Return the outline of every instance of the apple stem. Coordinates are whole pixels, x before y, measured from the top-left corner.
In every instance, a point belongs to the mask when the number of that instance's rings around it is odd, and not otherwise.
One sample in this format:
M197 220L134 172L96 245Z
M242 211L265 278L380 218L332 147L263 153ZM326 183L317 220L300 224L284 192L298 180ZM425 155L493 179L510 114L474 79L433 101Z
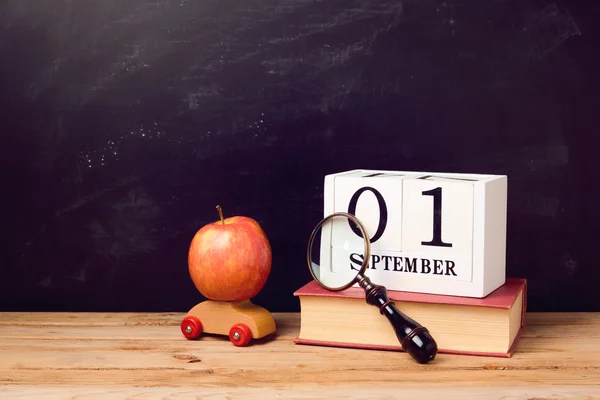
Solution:
M225 225L224 220L224 218L222 210L220 206L221 205L217 205L216 207L218 211L220 218L221 221L223 225Z

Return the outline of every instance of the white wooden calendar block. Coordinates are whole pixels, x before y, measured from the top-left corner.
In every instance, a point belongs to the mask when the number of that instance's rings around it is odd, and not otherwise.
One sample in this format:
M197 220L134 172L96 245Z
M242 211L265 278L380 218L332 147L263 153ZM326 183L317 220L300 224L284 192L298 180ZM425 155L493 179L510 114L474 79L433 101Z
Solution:
M353 170L325 176L324 216L340 211L352 213L363 222L369 234L371 243L371 260L366 274L375 282L384 285L390 290L397 290L482 298L505 283L507 177L503 175L432 173L404 171ZM321 269L323 274L342 274L337 276L352 276L362 263L363 243L359 231L346 221L338 219L324 229L321 246Z

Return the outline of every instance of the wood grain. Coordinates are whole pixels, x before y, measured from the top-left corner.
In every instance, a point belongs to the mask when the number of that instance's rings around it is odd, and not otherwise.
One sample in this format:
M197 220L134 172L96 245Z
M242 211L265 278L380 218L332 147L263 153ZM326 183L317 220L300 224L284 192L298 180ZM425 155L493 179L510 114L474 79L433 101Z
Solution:
M219 398L228 397L270 398L277 396L288 398L397 398L401 397L510 399L553 398L600 398L600 313L568 313L528 314L525 332L512 359L439 354L434 363L419 366L405 353L295 345L292 340L299 331L299 315L291 313L274 314L278 332L272 337L258 340L245 349L233 346L225 336L207 335L196 341L185 340L178 327L185 314L173 313L135 314L77 313L2 313L0 319L0 398L19 398L136 399Z

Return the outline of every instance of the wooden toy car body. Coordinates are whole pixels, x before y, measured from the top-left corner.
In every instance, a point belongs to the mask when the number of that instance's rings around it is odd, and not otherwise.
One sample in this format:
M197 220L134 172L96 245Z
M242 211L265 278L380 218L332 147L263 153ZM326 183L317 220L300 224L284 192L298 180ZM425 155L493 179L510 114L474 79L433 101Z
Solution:
M200 303L191 309L181 323L181 330L184 336L189 339L198 339L203 332L211 334L228 335L231 342L237 346L246 346L253 339L259 339L276 331L276 324L270 312L248 300L233 302L207 300Z

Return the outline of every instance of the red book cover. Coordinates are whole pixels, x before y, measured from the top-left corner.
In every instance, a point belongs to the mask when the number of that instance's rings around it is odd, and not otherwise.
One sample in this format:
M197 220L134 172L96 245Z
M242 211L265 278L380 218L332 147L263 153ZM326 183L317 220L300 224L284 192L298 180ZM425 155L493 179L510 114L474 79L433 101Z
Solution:
M523 289L523 304L520 328L511 347L507 353L479 353L457 352L440 349L439 353L502 357L511 357L519 340L524 328L527 302L527 280L519 278L507 278L505 284L483 298L478 298L442 295L388 290L388 297L392 300L398 302L418 302L422 303L456 305L489 307L507 309L511 307L519 293ZM341 291L330 291L320 286L314 279L293 293L297 296L322 296L344 298L365 298L364 290L357 287L351 287ZM400 347L393 347L370 345L365 345L331 342L325 342L296 338L294 342L300 344L360 348L380 350L398 350Z

